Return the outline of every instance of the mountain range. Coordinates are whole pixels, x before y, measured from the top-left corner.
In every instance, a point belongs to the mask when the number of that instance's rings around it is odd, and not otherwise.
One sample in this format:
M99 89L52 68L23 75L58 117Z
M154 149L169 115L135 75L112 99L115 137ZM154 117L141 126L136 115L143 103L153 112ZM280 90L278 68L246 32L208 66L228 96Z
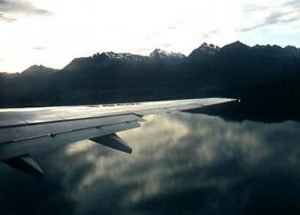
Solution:
M258 45L251 47L237 41L221 48L212 44L204 43L187 56L179 53L167 52L157 48L148 56L144 56L127 53L119 53L109 52L97 53L89 57L76 58L62 69L58 70L36 65L30 67L21 73L14 74L0 73L0 107L10 107L68 105L105 103L150 100L173 99L217 96L238 98L242 99L242 110L248 112L257 112L279 116L284 112L291 117L298 117L298 109L300 105L300 49L292 46L282 47L274 45Z

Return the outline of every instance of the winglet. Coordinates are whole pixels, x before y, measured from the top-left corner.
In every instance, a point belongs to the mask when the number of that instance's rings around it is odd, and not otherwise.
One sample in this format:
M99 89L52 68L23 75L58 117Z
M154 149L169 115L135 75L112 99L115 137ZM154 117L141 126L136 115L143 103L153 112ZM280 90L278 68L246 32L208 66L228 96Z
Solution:
M24 155L22 156L16 157L4 160L1 161L4 162L4 163L16 169L32 175L39 176L43 175L44 173L42 169L40 167L34 160L35 159L31 158L29 155Z
M132 153L132 149L126 144L124 140L123 140L115 134L111 134L109 135L92 138L90 140L100 144L104 145L108 147L128 153Z

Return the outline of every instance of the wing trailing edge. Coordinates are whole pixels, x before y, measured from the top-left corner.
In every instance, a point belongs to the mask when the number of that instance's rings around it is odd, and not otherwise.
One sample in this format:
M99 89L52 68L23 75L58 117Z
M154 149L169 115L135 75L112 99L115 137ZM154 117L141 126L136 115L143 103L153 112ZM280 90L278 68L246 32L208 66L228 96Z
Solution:
M41 176L45 173L35 161L33 158L28 155L24 155L22 156L16 157L4 160L2 160L2 162L16 169L29 174L37 176Z
M99 144L101 144L108 147L124 152L128 153L132 153L132 148L129 147L124 140L123 140L118 136L115 134L112 134L108 135L92 138L90 140Z

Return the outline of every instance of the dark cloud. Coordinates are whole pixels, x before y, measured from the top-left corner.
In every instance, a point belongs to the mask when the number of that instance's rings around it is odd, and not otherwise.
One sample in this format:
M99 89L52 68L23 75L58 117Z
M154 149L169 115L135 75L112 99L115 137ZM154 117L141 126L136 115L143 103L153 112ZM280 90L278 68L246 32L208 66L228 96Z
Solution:
M294 12L275 12L266 17L262 23L248 27L236 29L238 30L235 31L240 32L244 32L254 30L258 28L264 27L266 26L278 24L289 23L295 21L300 20L300 14L298 14L295 16L294 17ZM289 16L292 15L291 17Z
M264 23L262 24L267 25L269 25L285 22L287 21L288 23L288 20L284 18L288 15L292 13L286 12L275 12L266 17Z
M251 4L244 6L243 10L244 10L245 15L255 15L255 13L258 13L268 11L274 11L270 15L265 18L262 22L255 25L237 29L236 31L239 32L244 32L253 30L259 28L271 25L286 23L288 23L299 20L300 19L300 15L299 11L300 7L300 2L299 0L295 0L279 4L275 4L267 6L257 5ZM288 12L280 12L283 11L282 8L283 9Z
M17 19L16 17L19 15L49 15L53 14L49 11L44 9L37 8L31 4L29 2L20 0L20 1L0 0L0 11L1 17L0 15L0 20L8 22L16 21Z

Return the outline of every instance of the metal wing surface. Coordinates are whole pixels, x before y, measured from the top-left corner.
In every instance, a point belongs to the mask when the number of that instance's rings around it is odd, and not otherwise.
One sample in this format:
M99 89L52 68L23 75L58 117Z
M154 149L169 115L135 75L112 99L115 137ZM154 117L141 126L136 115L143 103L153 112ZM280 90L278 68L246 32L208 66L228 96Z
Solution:
M34 160L29 155L61 144L65 144L87 139L95 142L124 152L131 153L132 149L121 139L114 133L126 130L139 127L144 115L159 113L166 113L178 111L182 111L235 101L235 99L219 98L207 98L203 99L197 99L177 100L150 102L102 105L80 106L52 107L32 108L0 109L0 161L25 172L37 175L43 174L42 170Z

